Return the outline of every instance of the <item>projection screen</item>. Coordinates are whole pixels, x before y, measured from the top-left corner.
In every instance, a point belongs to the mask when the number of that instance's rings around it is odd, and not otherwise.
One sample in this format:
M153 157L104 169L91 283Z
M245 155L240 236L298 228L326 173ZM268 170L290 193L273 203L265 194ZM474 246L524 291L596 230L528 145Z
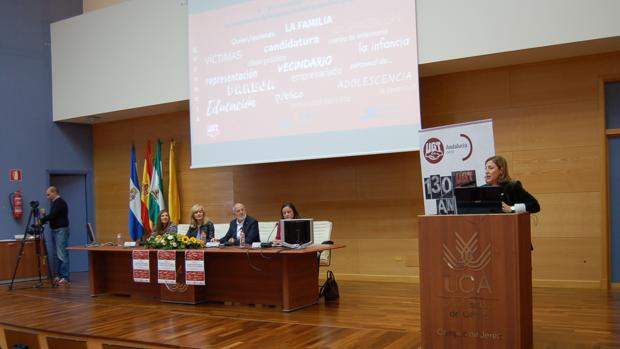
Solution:
M188 4L189 22L190 115L192 167L196 168L408 151L418 149L418 132L420 125L415 9L415 2L411 0L279 0L240 1L189 0Z

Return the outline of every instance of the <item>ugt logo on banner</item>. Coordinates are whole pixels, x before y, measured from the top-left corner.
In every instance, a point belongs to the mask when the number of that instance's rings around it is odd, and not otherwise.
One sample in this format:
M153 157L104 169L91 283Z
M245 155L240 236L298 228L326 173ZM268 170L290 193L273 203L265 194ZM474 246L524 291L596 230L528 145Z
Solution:
M426 160L432 164L436 164L442 160L444 154L444 150L443 143L437 138L432 138L428 139L425 143L423 147L423 155Z

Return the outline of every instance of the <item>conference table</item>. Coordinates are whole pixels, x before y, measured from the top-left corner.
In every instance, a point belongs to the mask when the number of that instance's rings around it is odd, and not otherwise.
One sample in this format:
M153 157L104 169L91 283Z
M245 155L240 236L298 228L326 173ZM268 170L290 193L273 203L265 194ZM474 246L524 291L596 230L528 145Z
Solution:
M118 246L98 246L94 247L72 246L67 249L88 252L90 269L89 274L89 288L92 296L111 294L150 297L166 302L195 304L209 301L280 306L285 313L318 303L319 298L318 289L318 277L319 267L317 252L341 248L345 245L312 245L303 249L265 248L260 249L242 248L235 246L199 249L204 252L205 275L206 285L185 285L185 250L176 250L176 258L177 280L176 284L157 284L157 250L149 250L149 261L150 283L134 282L132 251L139 248L126 248Z

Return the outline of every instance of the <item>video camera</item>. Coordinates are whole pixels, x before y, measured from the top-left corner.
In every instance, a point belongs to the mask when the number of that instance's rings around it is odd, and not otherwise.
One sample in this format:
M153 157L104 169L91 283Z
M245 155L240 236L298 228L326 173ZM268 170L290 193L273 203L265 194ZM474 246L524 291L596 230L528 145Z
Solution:
M33 217L35 218L33 224L32 224L27 228L26 233L26 234L34 236L40 235L42 234L44 230L39 219L39 202L35 200L29 202L31 208Z
M29 235L33 236L42 235L44 230L43 226L39 223L41 222L36 222L38 223L31 224L30 228L27 229L26 234Z

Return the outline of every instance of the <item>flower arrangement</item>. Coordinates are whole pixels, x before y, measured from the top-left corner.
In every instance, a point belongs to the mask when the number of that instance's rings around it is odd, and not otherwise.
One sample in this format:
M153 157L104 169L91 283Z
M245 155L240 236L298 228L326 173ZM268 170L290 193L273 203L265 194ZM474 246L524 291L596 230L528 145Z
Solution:
M175 234L167 233L162 235L154 235L147 239L145 243L145 247L155 249L162 249L166 250L175 249L190 249L203 248L205 244L202 240L180 234Z

